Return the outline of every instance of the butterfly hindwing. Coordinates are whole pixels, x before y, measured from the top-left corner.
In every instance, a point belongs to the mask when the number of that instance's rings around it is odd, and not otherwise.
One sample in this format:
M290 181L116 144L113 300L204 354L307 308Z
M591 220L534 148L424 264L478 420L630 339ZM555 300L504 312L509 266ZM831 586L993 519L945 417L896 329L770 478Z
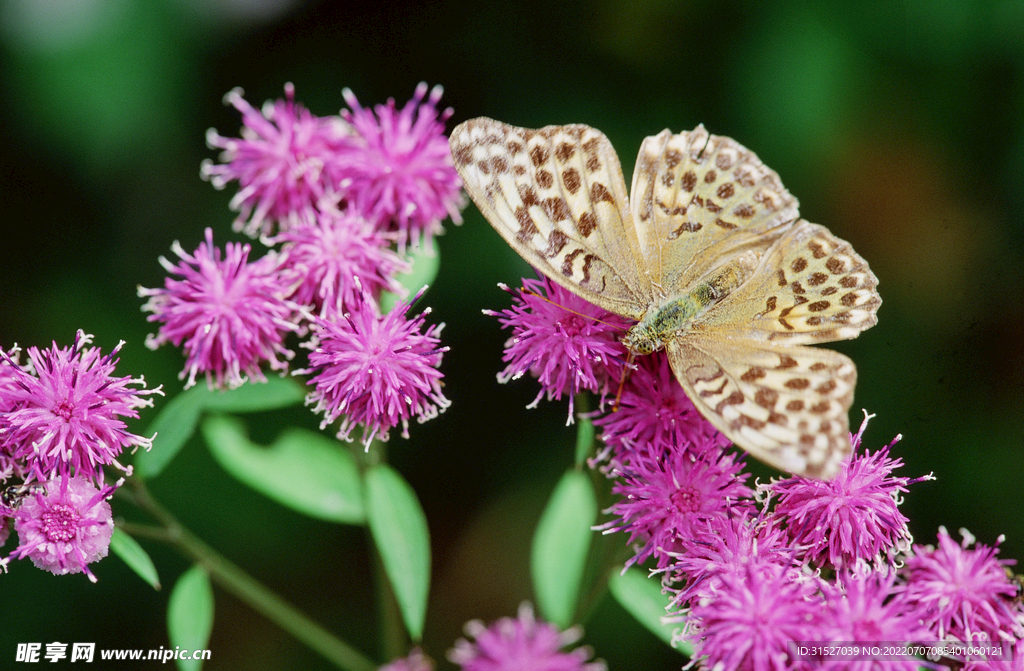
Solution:
M813 477L832 476L851 449L848 432L848 410L852 403L856 374L855 365L848 357L830 350L800 346L784 347L770 345L733 347L727 340L706 338L696 333L669 342L666 348L670 363L678 381L704 416L730 439L755 457L780 469Z
M601 132L584 125L551 126L537 130L518 128L486 118L476 118L455 127L450 140L455 164L471 197L497 231L525 260L552 280L594 304L626 317L639 318L652 300L652 292L639 249L619 161L609 141Z

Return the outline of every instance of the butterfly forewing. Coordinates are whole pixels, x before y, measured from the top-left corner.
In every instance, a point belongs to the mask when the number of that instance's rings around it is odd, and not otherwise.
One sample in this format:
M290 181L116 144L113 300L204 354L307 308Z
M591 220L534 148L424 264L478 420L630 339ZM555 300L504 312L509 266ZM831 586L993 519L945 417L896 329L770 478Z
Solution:
M619 161L607 138L597 130L581 125L551 126L537 130L522 129L480 117L457 126L450 139L455 164L470 196L505 240L529 263L553 280L596 305L627 317L639 318L654 299L641 256Z
M666 347L670 362L678 380L703 415L735 443L757 458L780 469L815 477L828 477L835 474L841 461L849 454L848 415L856 379L856 367L849 358L834 351L800 346L786 347L750 343L737 347L727 340L711 338L696 333L671 342Z
M755 154L730 138L708 134L702 125L691 131L673 135L668 129L643 141L637 161L631 192L633 212L641 246L656 285L663 288L667 297L680 287L687 287L731 255L750 249L764 252L797 218L797 200L786 191L776 173L765 166Z

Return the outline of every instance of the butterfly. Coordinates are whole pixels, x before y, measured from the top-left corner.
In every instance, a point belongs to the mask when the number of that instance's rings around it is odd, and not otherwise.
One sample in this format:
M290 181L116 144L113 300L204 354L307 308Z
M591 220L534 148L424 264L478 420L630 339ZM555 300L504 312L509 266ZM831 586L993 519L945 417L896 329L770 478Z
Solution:
M586 125L549 126L535 131L480 117L458 125L449 137L453 159L468 194L492 226L527 262L556 283L597 306L638 322L622 338L631 351L643 354L665 349L675 377L701 414L734 443L770 466L819 479L833 476L851 451L848 419L856 378L856 364L843 354L806 345L852 338L876 323L877 279L848 243L798 216L798 202L755 154L728 137L710 135L703 126L676 135L667 130L643 140L636 165L629 197L617 154L604 134Z

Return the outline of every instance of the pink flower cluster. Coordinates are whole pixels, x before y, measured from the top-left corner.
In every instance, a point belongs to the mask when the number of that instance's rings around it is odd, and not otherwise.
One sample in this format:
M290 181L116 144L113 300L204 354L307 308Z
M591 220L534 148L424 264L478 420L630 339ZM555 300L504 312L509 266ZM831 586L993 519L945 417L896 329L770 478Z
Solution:
M547 281L525 279L511 309L490 313L511 331L499 380L506 381L529 373L541 383L537 400L592 391L602 396L601 408L590 415L605 444L591 464L613 479L612 492L619 497L606 511L613 518L599 527L606 533L625 532L634 553L626 565L643 564L662 577L663 590L672 595L671 619L683 624L679 637L693 645L701 668L768 671L812 668L917 669L920 659L842 662L798 658L790 643L912 641L1002 642L1009 653L1024 635L1024 604L1007 568L1015 562L998 559L998 546L975 545L969 537L958 545L940 528L938 547L914 545L899 504L909 485L929 479L893 476L903 461L889 457L893 443L872 453L861 448L868 418L852 438L854 455L829 482L793 476L751 488L743 459L725 450L729 442L700 415L675 379L662 351L640 359L626 377L623 372L628 353L619 340L629 325ZM1011 668L1009 660L953 660L970 668ZM614 394L617 408L606 407Z
M174 243L175 262L160 258L169 275L161 288L139 288L149 320L160 327L146 342L152 349L166 343L183 349L187 363L180 376L189 388L203 375L211 388L234 388L250 380L264 380L263 367L286 372L296 352L287 343L288 337L310 337L301 345L310 350L309 365L293 373L308 375L313 389L307 399L324 418L324 426L340 420L339 437L350 441L354 428L361 427L362 441L387 440L391 428L399 427L406 437L410 419L429 420L449 405L441 390L441 326L426 327L425 314L409 317L410 302L400 302L390 313L382 314L380 300L385 291L404 298L406 291L396 276L411 270L404 251L430 245L446 216L460 222L461 183L454 168L443 124L452 110L438 111L441 87L418 86L412 99L399 110L393 100L372 109L363 108L347 88L343 95L351 109L330 117L317 117L296 102L290 83L283 99L254 109L235 89L226 98L243 116L241 138L226 138L210 130L208 145L221 150L220 163L204 162L201 174L218 188L237 181L239 189L230 206L240 213L234 225L271 249L256 259L251 244L228 242L223 251L214 245L211 230L193 254Z
M243 115L242 138L225 138L212 129L206 138L211 148L221 149L220 164L205 161L200 174L219 189L236 180L240 187L230 204L239 214L234 227L252 236L268 235L318 220L322 209L338 209L369 222L383 232L392 232L400 247L419 244L442 232L441 222L449 217L459 224L462 205L461 182L455 170L443 125L453 110L437 111L442 89L439 85L428 92L427 84L421 83L408 103L398 110L393 99L372 109L363 108L350 90L344 89L344 99L351 109L334 116L317 117L294 101L294 86L285 85L285 99L265 104L261 111L251 106L236 88L225 99Z
M117 486L105 486L103 466L111 466L129 475L131 470L117 462L124 449L150 448L153 440L129 432L123 418L138 418L138 408L153 406L149 395L162 393L161 388L147 389L143 378L117 377L114 372L122 342L108 355L91 346L92 336L79 331L71 347L27 348L27 361L22 365L18 348L0 354L0 479L5 485L0 497L0 540L7 541L7 519L11 517L20 542L10 556L0 561L5 569L10 558L29 558L37 567L59 574L84 572L92 581L96 579L87 565L106 556L113 528L112 512L106 500Z

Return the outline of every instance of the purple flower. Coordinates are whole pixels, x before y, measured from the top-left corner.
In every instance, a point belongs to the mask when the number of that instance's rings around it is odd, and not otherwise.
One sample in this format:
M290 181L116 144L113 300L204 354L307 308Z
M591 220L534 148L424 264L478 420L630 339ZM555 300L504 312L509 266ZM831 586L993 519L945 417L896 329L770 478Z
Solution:
M14 408L14 400L10 394L18 388L18 382L23 371L20 361L21 348L16 345L6 352L0 350L0 414L8 412Z
M560 652L561 648L578 641L582 633L577 627L561 632L554 626L548 623L536 621L531 607L524 603L519 610L518 618L501 618L488 627L478 620L469 621L465 626L465 633L473 640L459 639L448 653L448 659L461 667L462 671L604 671L606 667L602 661L587 662L592 653L588 648L580 647L568 652Z
M364 291L377 299L383 290L404 296L404 289L393 276L397 273L408 272L410 266L388 247L391 241L386 235L362 217L351 212L341 212L334 208L323 208L316 211L313 220L290 228L268 241L272 244L283 243L279 260L279 269L287 279L298 286L289 299L322 315L328 310L343 311L362 299Z
M668 553L674 562L666 567L665 572L670 582L682 583L683 587L675 591L672 604L684 607L687 602L709 596L720 587L717 576L723 573L745 573L752 567L759 571L762 566L776 566L796 568L795 550L787 545L789 541L784 531L775 524L773 517L762 512L758 516L734 515L725 518L713 517L705 522L703 528L695 528L693 535L678 540L679 552Z
M978 545L969 550L975 540L962 530L964 541L959 545L951 538L945 528L940 527L938 535L939 547L914 545L901 573L905 582L900 588L906 601L938 639L953 638L963 642L1013 640L1024 638L1024 609L1017 595L1017 586L1011 582L1005 569L1015 561L998 559L998 540L995 546Z
M239 191L231 200L230 209L240 212L234 223L235 230L243 230L250 236L273 233L274 227L288 228L323 199L331 197L338 181L336 161L338 153L350 132L340 116L319 118L294 102L294 86L285 84L286 99L266 103L261 113L244 100L240 88L227 93L226 101L243 114L242 139L224 138L211 128L207 135L209 148L222 149L219 166L206 159L203 163L200 174L220 190L233 179L239 182Z
M931 638L928 630L921 625L903 600L894 593L895 572L872 572L860 576L844 573L840 578L838 588L826 588L828 609L827 616L819 619L819 640L831 642L846 642L877 646L880 642L907 643L926 641ZM920 665L919 661L909 656L905 661L872 659L827 661L821 668L849 671L916 671Z
M106 500L116 487L108 486L99 490L84 478L62 476L45 484L45 493L34 493L25 498L14 514L14 524L20 543L11 556L17 558L29 557L37 567L59 575L84 572L93 583L97 580L87 565L106 557L114 527L111 509Z
M757 570L751 567L742 572L722 573L718 588L713 595L699 600L690 611L690 635L700 639L695 642L695 656L704 656L701 668L743 671L788 671L801 668L789 655L789 642L818 640L814 623L821 615L824 605L814 582L797 579L797 572L779 567L764 566Z
M1002 659L996 659L990 658L967 661L963 667L963 671L1024 671L1024 638L1015 643L1008 641L1002 643L1006 657Z
M19 347L15 346L6 352L0 351L0 482L4 482L13 477L23 480L25 475L23 464L13 457L13 449L17 445L9 445L5 437L9 432L8 414L17 407L16 394L20 389L16 381L26 372L19 363L21 351Z
M4 414L3 451L20 464L23 473L36 480L49 480L57 476L75 475L97 481L102 480L102 465L113 464L126 471L116 460L124 449L142 447L149 450L152 440L128 432L122 417L138 418L137 408L152 406L152 401L142 397L162 392L160 388L146 390L144 378L114 377L114 369L119 360L116 356L124 342L119 343L109 355L103 355L98 348L89 347L93 337L78 330L72 348L58 348L55 342L47 351L29 346L27 353L34 375L16 366L10 368L15 384L3 389L4 405L13 409Z
M622 361L626 350L619 340L628 327L628 321L590 303L544 278L540 280L523 279L524 290L512 291L502 285L514 298L512 308L498 312L485 310L484 314L497 317L502 327L512 329L512 335L506 343L503 359L508 365L498 376L499 382L505 383L528 372L538 378L542 389L529 407L535 407L544 395L550 400L569 396L569 423L573 422L573 396L583 390L603 392L609 379L608 370L613 361Z
M444 133L444 122L453 114L450 108L439 114L437 107L443 89L436 85L426 102L427 84L421 83L416 89L414 96L401 110L396 110L394 99L371 110L361 107L352 91L344 88L343 95L351 110L343 110L342 115L351 125L354 133L338 162L342 179L340 186L345 196L358 212L381 228L398 231L400 249L407 244L418 245L422 236L428 244L433 236L442 232L441 221L449 215L456 223L461 223L460 209L464 206L460 180L454 168L449 145Z
M827 562L836 568L851 567L860 562L874 563L879 568L887 566L896 555L907 550L912 540L907 524L908 520L898 509L901 493L907 492L907 485L932 478L928 476L915 479L891 476L892 471L902 465L901 459L889 459L889 450L900 438L874 453L857 454L870 416L866 416L858 433L852 439L854 454L852 460L841 462L839 472L831 481L813 480L797 476L773 483L768 488L780 497L774 512L785 520L794 543L807 548L806 559L821 565Z
M629 372L616 410L593 418L594 425L603 429L602 439L614 453L613 462L629 462L631 445L649 445L666 449L688 449L696 455L710 448L727 446L730 441L701 416L674 376L664 352L657 352L639 359L635 370Z
M717 519L723 521L731 514L741 514L753 509L752 492L744 483L750 474L741 474L742 464L733 454L726 454L719 450L708 450L697 457L684 449L674 449L663 453L662 448L651 446L643 458L635 458L611 491L622 498L607 511L619 518L602 526L606 533L625 531L630 532L629 543L638 543L641 547L627 565L644 561L653 554L660 569L672 562L672 553L680 549L681 540L707 533L707 522Z
M443 324L424 329L428 309L410 319L406 318L411 303L401 302L389 313L381 316L372 300L366 299L355 305L350 312L331 318L313 317L314 330L318 332L310 344L309 369L294 372L313 375L308 383L316 387L307 397L307 404L315 403L314 412L324 413L321 429L342 416L338 439L351 440L351 432L356 425L363 426L363 443L368 447L374 437L387 441L390 428L401 425L403 437L408 437L408 421L413 416L421 423L436 416L451 404L441 391L442 374L438 369L447 347L441 347L439 336ZM422 294L422 290L413 298L414 303Z
M425 656L419 648L414 648L407 657L398 658L383 666L379 667L378 671L434 671L434 664L429 658Z
M205 373L209 388L238 387L248 378L266 380L259 366L266 361L273 370L284 370L293 353L283 346L284 333L299 330L295 317L300 307L284 297L293 291L277 271L275 258L271 255L250 263L248 259L251 248L249 244L227 243L224 253L213 245L212 230L207 228L204 241L191 256L176 241L171 248L182 260L175 266L161 256L160 261L168 272L183 279L166 278L164 289L138 288L139 297L149 297L142 310L152 312L146 320L161 323L158 333L147 338L146 345L153 350L166 342L185 347L186 365L178 379L187 379L186 388L195 384L197 374Z

